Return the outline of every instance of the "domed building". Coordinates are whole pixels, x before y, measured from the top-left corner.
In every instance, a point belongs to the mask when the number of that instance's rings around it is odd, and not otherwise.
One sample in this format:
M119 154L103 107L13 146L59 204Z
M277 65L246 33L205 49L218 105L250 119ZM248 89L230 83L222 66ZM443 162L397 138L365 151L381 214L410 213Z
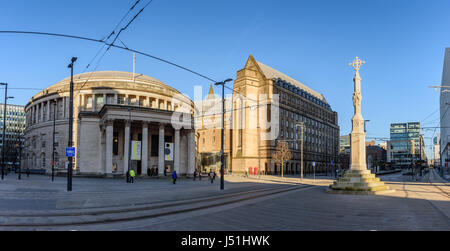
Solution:
M195 140L194 123L189 119L193 113L194 103L180 92L158 80L145 75L114 71L86 73L74 76L73 125L73 144L76 149L74 168L74 175L105 176L110 177L123 175L130 169L134 169L139 176L164 176L174 170L180 175L193 174L195 167ZM69 127L70 77L33 96L25 108L27 120L27 127L25 133L25 153L21 168L40 169L51 173L53 156L52 151L53 141L55 146L55 173L66 173L68 164L65 149L68 145Z

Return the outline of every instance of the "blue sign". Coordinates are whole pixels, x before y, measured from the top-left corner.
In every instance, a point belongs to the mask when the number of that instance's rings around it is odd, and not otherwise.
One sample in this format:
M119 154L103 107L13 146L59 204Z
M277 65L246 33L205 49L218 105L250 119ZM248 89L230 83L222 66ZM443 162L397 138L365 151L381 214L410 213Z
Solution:
M66 157L75 157L75 151L76 151L74 147L67 147L66 150Z

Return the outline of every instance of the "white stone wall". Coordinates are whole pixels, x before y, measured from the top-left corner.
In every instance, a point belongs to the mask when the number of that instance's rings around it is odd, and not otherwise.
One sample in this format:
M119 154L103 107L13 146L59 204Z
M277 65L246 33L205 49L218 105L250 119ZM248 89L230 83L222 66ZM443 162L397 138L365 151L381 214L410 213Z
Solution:
M102 163L102 152L103 150L101 146L101 132L99 126L99 119L93 118L82 118L80 125L80 139L78 147L79 147L79 156L78 168L81 173L88 174L102 174L105 172L104 168L104 163Z

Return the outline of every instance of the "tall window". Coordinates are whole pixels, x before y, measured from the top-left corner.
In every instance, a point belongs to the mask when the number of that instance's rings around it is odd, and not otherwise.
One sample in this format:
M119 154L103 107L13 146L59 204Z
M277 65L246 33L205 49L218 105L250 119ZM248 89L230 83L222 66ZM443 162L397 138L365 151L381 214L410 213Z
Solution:
M152 135L151 138L151 156L153 157L157 157L159 154L159 135Z
M43 134L41 136L41 147L43 147L43 149L46 145L46 136L47 135Z
M46 159L45 154L44 152L41 156L42 164L42 169L45 169L46 167Z
M57 131L55 134L55 147L59 146L59 134Z

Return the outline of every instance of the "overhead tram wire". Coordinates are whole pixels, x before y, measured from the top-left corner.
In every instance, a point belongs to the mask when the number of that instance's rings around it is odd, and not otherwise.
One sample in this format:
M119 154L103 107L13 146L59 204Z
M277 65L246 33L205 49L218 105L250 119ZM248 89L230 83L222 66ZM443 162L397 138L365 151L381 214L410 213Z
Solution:
M422 124L424 122L431 117L438 112L439 112L440 109L438 108L436 111L431 114L421 121Z
M129 49L125 44L124 44L122 40L119 39L121 32L126 30L137 17L143 12L145 8L153 2L153 0L150 0L132 19L128 22L126 26L120 29L120 30L115 37L113 41L109 44L108 43L108 47L98 61L96 66L93 71L92 70L88 78L81 86L77 91L81 91L91 78L93 74L98 68L101 62L106 55L112 46L113 47L117 47L114 45L117 39L122 43L124 47L122 48L130 50ZM108 37L107 40L113 35L115 34L115 31L119 26L128 14L133 10L140 1L140 0L134 4L111 33ZM104 45L100 51L104 49L103 48L107 45Z
M98 56L103 49L107 46L106 42L113 36L118 28L133 9L139 4L140 0L137 0L134 4L122 18L107 37L108 38L104 39L105 43L102 47L97 53L85 69L83 73L85 73L89 68L94 61ZM97 62L96 66L94 68L88 78L82 85L78 91L81 91L83 88L91 78L93 74L98 68L101 62L109 50L111 46L112 45L109 45L105 52L103 54ZM117 36L111 44L114 44L115 40L118 38L118 34ZM124 46L124 43L119 39L122 43Z
M441 121L443 119L449 110L450 109L450 105L449 103L445 113L444 114L440 119ZM435 134L438 127L436 127L434 131L432 137L432 141L433 139ZM440 126L440 122L439 125L437 126Z
M54 33L27 31L8 31L0 30L0 34L18 34L37 35L54 36L67 38L78 39L105 44L112 47L128 51L151 58L156 60L173 66L191 73L212 82L218 82L213 79L195 71L170 61L147 53L132 49L121 46L110 44L103 40L94 39L85 37L71 35Z
M115 33L115 32L123 21L136 6L141 0L137 0L134 4L128 11L121 19L117 24L112 31L106 38L102 39L104 41L108 41ZM103 49L108 45L104 44L100 50L97 53L87 66L85 70L86 73L86 71L91 65L98 56Z
M113 41L109 46L106 51L110 51L109 50L119 37L123 30L124 32L138 16L143 12L145 8L153 2L153 0L150 0L135 16L131 19L125 27L121 28L117 35L115 37ZM136 3L132 8L131 10L138 4Z

